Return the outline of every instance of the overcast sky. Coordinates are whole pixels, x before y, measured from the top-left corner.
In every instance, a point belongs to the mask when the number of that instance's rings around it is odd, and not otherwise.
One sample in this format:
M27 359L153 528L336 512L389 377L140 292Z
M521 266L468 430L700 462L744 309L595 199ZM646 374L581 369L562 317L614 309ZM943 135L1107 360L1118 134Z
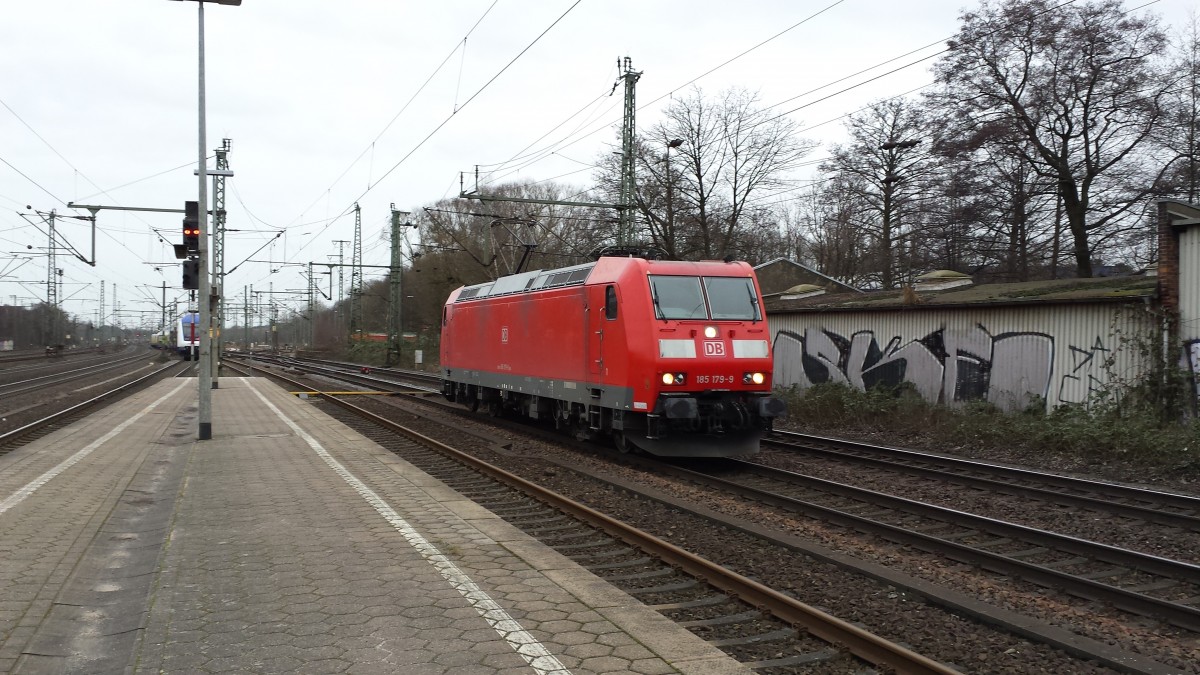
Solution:
M424 0L245 0L240 7L205 4L208 152L231 138L226 249L226 299L240 306L243 287L276 291L275 300L301 309L307 284L300 273L306 263L328 263L338 252L337 240L353 240L353 203L362 207L364 265L387 265L389 203L409 211L459 192L459 173L482 164L499 179L557 180L587 187L597 158L617 146L623 92L608 96L618 75L617 58L627 56L642 74L637 90L639 130L654 124L673 92L686 93L693 85L713 94L735 86L758 92L762 103L790 113L808 138L827 144L844 139L840 118L872 102L927 86L931 58L956 31L961 10L976 5L958 0ZM0 62L0 304L29 304L46 299L46 226L28 210L86 216L66 203L177 209L197 196L197 4L165 0L5 0L0 16L6 28ZM180 215L100 211L94 268L59 250L64 310L90 320L96 316L103 279L109 314L118 301L124 327L154 325L165 280L168 300L186 298L170 244L180 241ZM1176 29L1189 20L1192 0L1160 0L1145 7ZM91 258L91 231L79 220L59 220L61 238ZM557 142L557 152L529 165L512 159ZM367 270L368 281L385 270Z

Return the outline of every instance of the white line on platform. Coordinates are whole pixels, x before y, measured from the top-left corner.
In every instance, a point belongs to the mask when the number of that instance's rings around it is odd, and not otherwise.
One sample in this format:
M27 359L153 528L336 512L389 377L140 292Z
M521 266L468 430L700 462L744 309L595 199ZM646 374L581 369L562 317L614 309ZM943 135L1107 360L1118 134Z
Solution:
M46 483L85 457L99 447L116 436L129 426L152 410L183 387L188 382L184 380L172 390L111 430L103 436L92 442L58 465L23 487L0 503L0 515L22 501Z
M288 417L256 389L253 379L246 379L249 386L264 403L299 436L337 473L386 519L473 607L488 624L537 672L546 675L570 675L570 671L543 645L504 609L392 508L387 502L351 473L327 452L319 442Z

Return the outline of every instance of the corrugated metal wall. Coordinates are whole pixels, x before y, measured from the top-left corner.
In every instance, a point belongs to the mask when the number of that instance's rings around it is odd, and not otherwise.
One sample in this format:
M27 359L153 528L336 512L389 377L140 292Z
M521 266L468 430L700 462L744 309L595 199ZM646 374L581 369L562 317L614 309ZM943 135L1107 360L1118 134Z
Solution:
M954 405L973 400L986 400L1006 410L1021 410L1036 401L1044 401L1047 409L1065 403L1085 403L1092 393L1118 380L1134 378L1141 368L1138 345L1154 345L1155 319L1141 300L1134 302L1019 307L925 308L847 312L770 314L769 319L774 338L776 386L804 388L826 380L846 383L861 390L877 384L911 383L928 401Z
M1190 371L1197 380L1196 390L1197 398L1200 398L1200 227L1192 226L1180 233L1179 244L1179 261L1180 335L1183 349L1181 366Z

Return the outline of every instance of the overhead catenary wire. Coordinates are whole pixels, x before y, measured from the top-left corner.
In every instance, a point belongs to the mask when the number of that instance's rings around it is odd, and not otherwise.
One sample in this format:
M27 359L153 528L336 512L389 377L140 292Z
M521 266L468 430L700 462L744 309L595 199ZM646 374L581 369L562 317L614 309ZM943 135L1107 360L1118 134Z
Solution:
M469 37L483 21L500 0L494 0L466 33L460 41L456 41L455 45L415 92L409 98L406 102L363 150L313 202L306 207L296 219L298 219L329 193L363 157L374 148L374 146L426 88L447 63L460 49L464 49Z
M832 3L747 49L687 81L670 89L665 93L638 106L637 110L640 111L669 96L672 92L689 85L725 67L782 36L842 3L845 0L837 0ZM534 145L578 114L581 110L557 125L552 129L517 154L519 155ZM610 122L589 132L577 140L581 140L609 126ZM479 165L482 166L502 166L519 158L514 158L495 165ZM551 145L548 149L553 149L556 145ZM592 105L590 102L585 108ZM539 154L535 152L530 155Z
M515 168L516 170L532 164L556 152L556 147L566 139L570 137L582 127L589 123L590 117L586 118L561 140L528 154L522 154L541 141L575 117L609 97L608 92L600 94L578 111L564 120L518 152L516 156L505 161L489 165L485 164L479 166L495 167L483 177L483 184L490 184L496 181L495 173L502 170L512 163L518 161L523 162ZM609 106L609 111L618 104L614 103Z
M386 146L382 143L380 143L378 148L374 148L374 154L376 154L376 161L383 163L388 163L395 160L395 156L389 157L385 154L383 148ZM299 223L295 223L296 226L304 228L319 227L335 219L331 219L324 221L320 221L317 219L313 219L311 220L306 217L302 217L298 220L310 221L310 222ZM451 71L455 69L451 67L453 58L457 55L464 54L464 52L454 52L451 56L451 61L446 64L446 68L438 75L441 76L446 80L451 76ZM43 180L43 184L52 187L58 187L58 191L70 195L70 191L67 186L71 183L65 183L61 185L53 183L53 181L49 181ZM549 167L551 162L546 162L541 167L536 167L536 173L531 171L527 173L528 177L535 177L545 171L545 168ZM258 209L258 213L269 217L270 220L276 222L280 222L280 219L271 215L271 211L269 210L263 211L262 205L259 205ZM109 228L109 232L112 232L116 238L121 239L122 235L121 233L126 231L126 229L136 229L136 227L129 227L117 229ZM312 245L301 253L307 252L311 256L313 252L319 250L319 246L325 245L319 241L315 241ZM790 98L785 98L785 100L777 103L773 103L772 110L779 110L784 109L785 105L787 101L791 101L797 96ZM568 178L570 174L557 174L559 175L554 175L554 177L542 180L536 181L536 183L545 183L545 181L557 180L559 179ZM579 118L575 118L574 120L570 120L565 126L559 127L558 131L554 131L553 133L557 133L569 130L571 125L575 123ZM884 89L884 86L877 86L876 87L877 83L873 83L868 85L864 85L863 89L869 90ZM478 47L476 49L476 45L473 41L472 48L472 60L478 59L479 53ZM500 80L499 85L493 85L493 89L497 89L501 86L509 86L512 82L505 82L505 80ZM288 246L287 245L288 249L294 249L294 247L304 242L304 240L299 240L293 239L292 245ZM767 201L767 199L763 199L762 193L756 193L755 198L754 196L755 201ZM755 36L753 37L760 37L765 34L766 34L766 30L761 32L755 31L750 34ZM414 165L412 164L421 160L421 156L419 155L410 160L409 161L409 165ZM251 213L250 209L247 209L247 213L252 219L256 219L257 221L262 222L262 220L256 218L258 217L252 213ZM417 104L422 102L418 97L418 103L413 103L413 108L409 108L409 112L414 112L414 108L422 107ZM239 202L242 208L246 208L248 203L244 200L246 199L239 198ZM20 156L14 157L9 157L20 166L24 162L20 162ZM259 200L249 193L244 197L250 197L251 199L250 203L258 202ZM560 149L555 151L560 154L570 153L570 149ZM782 196L774 191L769 191L772 198L779 198ZM41 175L35 172L30 172L30 174L39 179L44 179L43 175ZM305 229L300 229L300 231L296 231L296 229L292 229L293 237L295 237L295 233L304 232L307 230ZM390 189L390 184L395 182L395 178L387 184L383 185L386 189ZM355 187L361 187L361 181L355 180L353 182ZM786 96L793 93L789 91L783 91L779 94ZM803 132L810 129L817 125L813 125L804 127L804 130L799 130ZM480 107L481 101L477 101L471 105L476 107L476 108ZM474 65L468 65L468 74L473 74L469 71L474 69ZM493 11L492 18L503 12ZM452 126L450 130L444 130L441 136L448 136L448 133L445 133L445 131L452 131ZM253 238L253 234L247 234L243 239ZM140 251L140 242L139 245L134 245L132 248ZM811 91L799 96L812 96ZM456 102L458 99L458 90L455 90L455 94ZM392 133L396 132L397 126L392 126ZM320 209L318 209L317 213L309 214L307 215L320 215ZM442 103L449 102L449 95L448 95ZM426 144L426 148L431 148L434 143ZM826 122L821 124L832 124L833 119ZM353 144L348 144L349 146L348 150L353 150ZM895 61L894 59L889 61L899 65L899 61ZM133 220L127 221L129 226L133 225ZM49 138L55 139L56 143L56 137L52 135L48 135ZM376 175L378 175L378 169L383 168L378 166L376 168ZM587 148L589 144L586 145L581 145L580 149L581 148ZM580 154L580 150L576 149L574 154ZM474 41L478 40L478 37L473 36L472 39ZM336 196L334 199L335 202L341 201ZM491 28L491 26L485 23L485 28ZM246 268L242 268L242 274L246 274L245 273ZM29 167L24 165L22 168L25 168L28 172ZM342 189L348 186L345 184L341 184ZM753 42L752 38L748 38L747 42ZM499 8L503 8L503 5L495 5ZM344 225L344 218L340 223L340 225ZM577 18L580 11L576 11L576 18ZM239 241L239 245L244 245L240 239ZM703 70L703 68L697 67L696 70ZM330 233L331 232L336 232L336 229L331 229ZM814 115L817 113L805 113L810 115ZM586 128L590 130L590 122ZM825 86L831 86L834 83L830 83ZM648 120L653 115L647 115ZM585 180L581 177L575 180ZM295 252L293 251L293 259L295 259ZM845 115L842 115L842 118L837 119L845 119ZM385 108L384 112L391 112ZM528 55L526 59L528 61L533 59L528 58ZM379 192L379 187L376 187L376 191ZM672 160L674 160L673 151L672 152ZM372 179L369 183L375 183ZM403 124L409 125L408 121ZM426 150L424 154L427 155L428 151ZM581 7L581 11L582 10L587 7ZM462 83L462 80L460 76L460 83ZM290 214L280 214L286 216ZM590 111L586 114L592 114ZM544 172L547 173L555 173L553 172ZM509 77L509 81L513 78ZM799 101L797 102L803 103L803 101ZM805 162L807 166L809 162ZM808 30L803 31L808 33ZM830 141L831 144L835 141ZM245 189L246 186L241 186ZM797 34L797 41L799 37ZM437 119L433 121L436 123ZM406 172L399 172L402 173L408 173ZM788 42L792 42L789 39ZM735 48L730 50L736 50ZM718 58L713 60L719 60ZM755 61L759 61L756 58ZM596 70L600 70L597 67ZM671 78L673 80L677 78ZM467 82L470 82L469 78ZM435 81L434 84L438 84ZM829 91L828 89L823 91ZM485 97L485 99L491 97ZM834 112L831 109L830 112ZM678 78L679 79L685 79L683 78ZM353 173L349 175L353 175ZM361 162L360 165L361 168Z
M322 230L327 229L333 222L353 211L353 204L357 203L370 192L421 148L448 123L459 112L474 100L535 45L551 30L563 20L583 0L576 0L557 18L477 90L460 106L449 115L376 180L371 183L362 193ZM296 253L307 247L309 243L304 243Z
M423 207L423 211L434 213L444 213L452 215L492 218L505 218L510 216L501 214L467 211L459 211L429 207ZM568 220L585 222L608 223L616 222L616 218L591 218L578 216L562 215L555 214L553 218L561 220Z
M42 185L5 159L3 156L0 156L0 161L43 192L50 196L51 198L65 207L67 203Z
M197 161L193 160L183 164L164 170L149 175L117 186L106 189L102 189L98 192L76 198L76 201L82 201L97 196L102 195L111 196L110 193L124 188L186 168L195 166ZM212 159L215 155L209 155L206 159Z
M367 189L369 191L403 163L446 124L456 113L464 108L480 94L484 91L526 53L576 7L580 4L581 0L577 0L531 42L515 56L448 117L416 146ZM358 199L366 195L365 191Z
M866 85L905 69L946 53L950 48L946 48L939 51L850 86L837 91L818 99L755 123L751 128L779 119L803 109ZM924 50L948 40L952 35L942 40L937 41L895 57L890 58L879 63L810 90L804 93L767 106L764 110L768 110L793 100L816 92L860 74L866 73L904 57ZM796 132L806 131L847 117L870 107L866 106L856 111L844 114L840 116L815 125L808 126ZM819 179L808 182L808 184L785 191L790 192L815 186L827 181ZM1042 13L1048 13L1074 3L1077 0L1067 0L1047 9ZM934 83L930 83L886 100L895 100L916 91L927 88ZM609 126L609 124L595 129L566 145L571 145ZM1152 0L1140 6L1127 11L1129 13L1156 3L1160 0ZM665 94L639 107L640 110L665 97ZM787 203L789 198L761 205L763 206ZM802 163L806 165L819 164L828 158L823 158L818 160ZM760 197L746 203L754 204L764 199ZM689 83L699 80L703 75L693 79ZM775 193L765 198L777 196L782 193ZM988 34L992 34L1002 29L997 29Z
M862 87L878 80L929 60L947 52L947 48L936 53L908 63L866 80L844 88L821 98L757 122L750 127L771 122L811 106ZM885 60L849 75L844 76L803 93L764 107L768 110L800 97L809 95L861 74L869 72L906 56L922 51L952 38L951 36ZM669 89L667 93L638 106L637 110L640 111L661 100L680 88L692 84L722 67L826 11L839 3L834 3L766 40L681 85ZM568 147L610 127L615 122L607 121L605 123L590 130L569 142L565 139L557 145L558 149ZM1067 0L1046 9L1041 13L1049 13L1076 2L1076 0ZM807 127L803 130L809 130L838 119L842 119L854 113L848 113L823 123ZM1161 0L1152 0L1126 12L1127 13L1155 4ZM931 86L926 85L910 91L915 91Z

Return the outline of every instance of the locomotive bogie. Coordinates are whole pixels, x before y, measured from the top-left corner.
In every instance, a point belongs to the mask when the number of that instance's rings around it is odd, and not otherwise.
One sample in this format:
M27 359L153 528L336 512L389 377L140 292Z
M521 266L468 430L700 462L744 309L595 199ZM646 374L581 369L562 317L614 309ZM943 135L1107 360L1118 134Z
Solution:
M530 272L455 291L443 309L442 344L443 394L469 407L548 421L582 438L612 435L620 449L635 447L655 454L689 456L722 456L756 451L759 437L784 410L782 402L771 396L771 357L767 327L752 269L744 263L650 261L638 258L602 258L595 263L561 270Z

